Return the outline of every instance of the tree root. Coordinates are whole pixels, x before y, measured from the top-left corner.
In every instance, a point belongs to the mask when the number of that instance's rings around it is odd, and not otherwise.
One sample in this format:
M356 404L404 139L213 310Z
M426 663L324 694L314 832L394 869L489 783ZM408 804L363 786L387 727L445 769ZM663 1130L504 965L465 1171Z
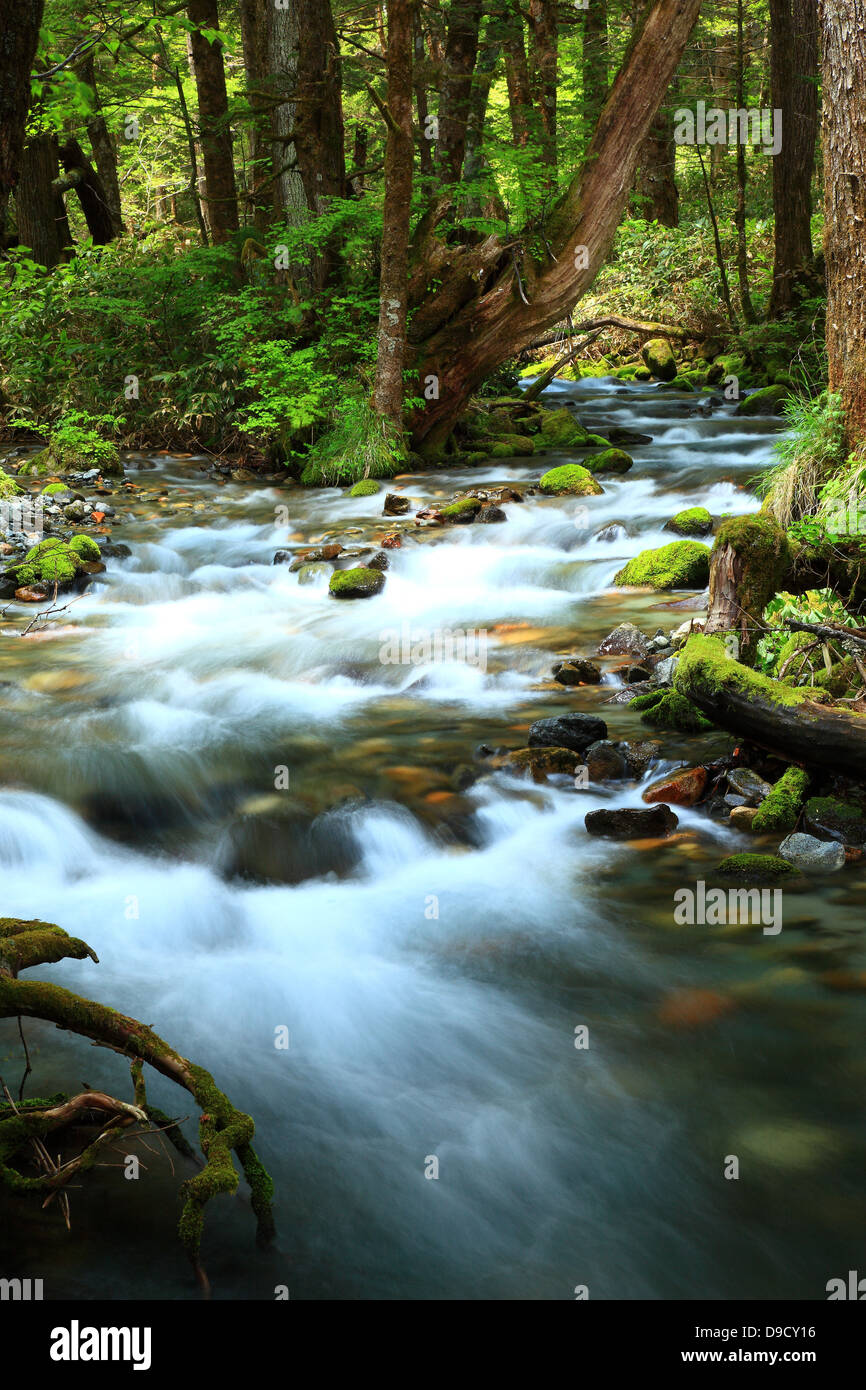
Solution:
M201 1171L183 1183L179 1234L202 1286L208 1286L198 1258L206 1204L217 1193L235 1193L240 1179L231 1155L236 1155L251 1191L259 1244L268 1244L273 1237L272 1182L252 1146L254 1123L250 1116L236 1109L206 1070L183 1057L151 1029L137 1020L48 982L18 980L20 970L69 958L99 960L91 948L57 926L39 921L0 919L0 1017L38 1017L130 1058L135 1101L132 1105L92 1090L56 1104L56 1098L40 1109L31 1104L0 1106L0 1181L18 1191L55 1191L74 1173L92 1167L101 1149L128 1126L150 1119L165 1126L177 1148L188 1156L193 1153L173 1121L148 1105L143 1074L144 1062L189 1091L202 1110L198 1132L204 1161ZM16 1153L81 1115L102 1112L111 1117L107 1125L75 1160L37 1177L26 1177L10 1162Z

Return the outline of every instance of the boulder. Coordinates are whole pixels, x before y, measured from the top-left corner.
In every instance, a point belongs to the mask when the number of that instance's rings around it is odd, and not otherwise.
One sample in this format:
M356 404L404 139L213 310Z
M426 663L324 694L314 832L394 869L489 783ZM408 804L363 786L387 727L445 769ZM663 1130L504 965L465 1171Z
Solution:
M748 417L780 415L784 414L784 403L790 399L792 394L788 386L778 384L765 387L750 393L739 401L735 411L735 415Z
M778 849L780 857L801 871L815 873L835 872L843 867L846 861L844 846L836 841L821 840L809 834L795 833L786 837Z
M383 508L383 515L392 516L404 515L410 510L410 499L399 494L389 493L385 496Z
M625 565L614 577L614 584L621 586L651 587L655 589L702 588L709 582L709 547L695 541L681 540L660 548L642 551Z
M641 353L644 363L654 377L663 381L672 381L677 375L677 360L669 342L662 338L656 338L648 341L644 344Z
M608 730L604 721L596 716L579 712L574 712L555 717L539 719L532 724L529 732L528 743L530 747L565 747L577 752L584 752L594 741L607 738Z
M682 536L703 536L709 534L713 527L713 518L709 511L702 507L693 507L679 512L665 524L664 529Z
M339 599L355 599L372 597L382 591L385 583L385 576L379 569L366 567L358 567L350 569L337 571L332 574L329 585L329 591L332 596Z
M631 469L634 461L631 456L622 449L610 447L599 453L589 455L584 458L584 465L592 474L603 473L623 474Z
M554 679L560 684L566 686L574 686L584 684L600 684L602 677L601 670L592 662L582 658L572 658L556 665L553 670Z
M598 654L603 656L626 655L643 658L648 655L650 650L651 640L632 623L625 623L619 625L600 642L598 649Z
M585 826L588 833L617 839L627 839L665 837L673 833L679 823L676 815L667 805L659 804L651 809L631 808L604 808L588 813L585 818Z
M836 841L844 845L859 846L866 844L866 818L857 807L836 796L808 798L803 809L803 822L805 830L821 839Z
M643 793L643 800L650 804L660 802L686 806L696 805L704 796L709 780L706 768L699 766L688 769L684 769L666 777L655 783Z
M572 495L581 496L602 494L604 490L587 469L578 465L564 465L547 471L540 479L539 486L542 491L551 495Z

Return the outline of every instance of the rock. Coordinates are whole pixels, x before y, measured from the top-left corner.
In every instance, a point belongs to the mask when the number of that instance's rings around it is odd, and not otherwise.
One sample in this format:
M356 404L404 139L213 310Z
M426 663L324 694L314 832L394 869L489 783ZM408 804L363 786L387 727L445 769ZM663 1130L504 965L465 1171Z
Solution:
M631 775L637 778L643 776L652 762L657 760L661 747L660 743L654 740L631 740L621 743L619 746L626 757Z
M782 415L785 402L790 399L792 394L788 386L782 385L772 385L747 394L739 402L734 413L739 416L759 416Z
M656 681L659 685L666 686L672 685L675 671L678 663L677 656L663 658L655 667L653 673Z
M76 500L63 507L63 514L66 519L73 522L80 522L85 519L90 509L87 503L81 500Z
M860 846L866 844L866 818L858 808L840 798L828 796L810 798L806 801L803 811L803 822L805 830L819 838L833 840L845 845Z
M627 759L622 746L608 739L594 741L582 755L590 780L597 781L619 780L629 776L630 770Z
M682 536L704 536L711 532L713 525L713 518L707 509L702 507L695 507L680 511L666 523L664 529L671 531Z
M587 833L619 839L666 837L674 831L679 823L676 814L666 805L660 804L649 810L627 807L611 809L604 808L588 813L584 819Z
M441 510L434 508L426 508L417 512L415 518L415 524L444 525L444 520L443 515Z
M356 482L349 491L349 497L362 497L376 495L380 490L379 482L371 478L365 478Z
M599 668L591 661L581 658L573 658L556 665L553 669L554 679L563 686L574 686L582 684L599 684L602 678L602 674Z
M572 749L552 746L521 748L510 753L503 761L503 767L517 775L530 775L536 782L545 781L549 775L565 775L574 776L580 758Z
M469 497L459 499L441 509L441 516L444 521L454 524L468 524L475 520L482 507L482 502L477 498Z
M715 877L747 885L758 886L777 883L796 876L794 868L783 858L771 855L747 854L731 855L722 860L715 870Z
M734 1000L727 996L711 990L698 988L681 988L673 991L665 996L657 1010L657 1020L668 1027L691 1028L714 1022L731 1013L735 1006Z
M392 532L383 537L381 544L384 549L401 548L402 544L402 540L398 532Z
M584 458L584 465L592 474L603 473L624 474L632 468L634 461L629 454L618 448L611 447L599 453L589 455Z
M700 801L706 790L709 778L706 768L700 766L690 769L685 769L664 778L647 789L643 794L643 800L648 803L662 802L685 806L691 806Z
M254 481L257 476L253 471L243 468L238 468L231 471L230 476L232 481L239 483Z
M293 553L284 549L282 549L275 552L272 562L273 565L289 563L294 559Z
M384 572L389 568L390 562L388 555L383 551L379 551L370 558L368 564L370 568L379 570Z
M299 570L303 565L325 561L334 561L344 552L344 548L338 544L327 544L299 552L292 560L289 566L291 572ZM277 555L283 555L287 552L279 551ZM274 563L278 563L275 556Z
M634 664L627 667L626 676L627 683L634 684L649 681L652 673L647 667L639 664Z
M489 441L481 441L482 450L486 450L488 456L496 458L528 457L534 454L535 444L533 439L530 435L508 434Z
M528 743L530 747L565 747L582 753L594 741L607 738L608 731L605 722L596 716L579 712L574 712L555 717L539 719L532 724L529 732Z
M732 808L729 822L732 827L745 831L750 831L755 817L758 813L758 808L744 805Z
M588 433L565 406L555 411L544 411L541 418L541 441L544 448L559 449L578 446L585 441Z
M604 527L596 534L595 539L607 543L619 541L628 538L628 532L623 523L613 522Z
M24 586L14 590L14 597L21 602L40 602L45 601L48 597L48 590L36 587Z
M578 465L564 465L550 470L543 475L539 481L539 486L543 492L553 495L569 495L582 496L603 494L603 489L588 470Z
M710 548L698 542L682 540L660 548L642 551L625 565L614 577L614 584L622 586L647 586L657 589L700 588L708 584Z
M738 809L747 805L747 799L739 794L728 792L723 799L725 805L732 809Z
M381 592L385 583L385 576L379 569L358 567L352 569L336 571L332 574L329 585L329 591L332 596L339 599L354 599L371 597Z
M762 778L748 768L736 767L726 773L728 784L736 794L743 798L747 804L756 806L770 794L772 787Z
M409 511L411 503L411 499L402 495L393 493L389 493L385 496L383 508L383 515L390 516L404 515Z
M312 562L301 565L297 572L299 585L308 585L330 576L333 568L325 562Z
M507 502L513 502L522 503L524 499L522 494L514 488L505 486L499 491L499 501L504 503Z
M507 519L506 513L499 507L491 503L482 506L475 519L480 523L488 524L505 522Z
M677 363L675 355L668 341L662 338L655 338L644 343L641 353L644 362L654 377L664 381L671 381L677 376Z
M633 623L625 623L618 626L601 641L598 648L598 653L603 656L622 655L641 657L648 655L650 648L650 640Z
M795 867L805 872L820 873L834 872L843 867L845 863L845 851L843 846L836 841L821 840L809 834L797 833L788 836L779 847L779 856Z

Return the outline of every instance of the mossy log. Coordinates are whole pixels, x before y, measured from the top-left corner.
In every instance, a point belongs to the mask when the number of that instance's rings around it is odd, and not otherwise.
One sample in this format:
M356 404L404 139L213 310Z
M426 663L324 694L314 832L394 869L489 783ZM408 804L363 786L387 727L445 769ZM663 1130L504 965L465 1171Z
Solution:
M55 1190L61 1180L53 1173L27 1178L11 1161L23 1148L66 1122L83 1109L106 1109L116 1117L117 1127L101 1133L77 1160L60 1170L64 1182L71 1173L93 1165L96 1145L137 1119L153 1118L155 1112L148 1106L143 1079L144 1062L188 1091L200 1107L199 1142L205 1160L200 1172L183 1183L179 1235L201 1282L206 1283L198 1259L206 1203L218 1193L235 1193L240 1179L231 1155L235 1154L251 1190L251 1203L257 1219L259 1244L268 1244L274 1233L271 1203L273 1184L252 1146L254 1123L250 1116L236 1109L206 1070L183 1057L149 1027L106 1006L45 981L18 979L21 970L70 958L99 960L89 945L55 925L36 920L0 919L0 1018L28 1017L45 1020L129 1058L135 1090L134 1106L89 1091L60 1106L48 1102L42 1111L30 1106L13 1107L14 1113L0 1120L0 1181L17 1190Z
M792 762L866 780L866 716L826 703L813 688L789 686L756 672L729 656L722 639L703 636L692 636L680 654L674 678L675 689L718 726Z

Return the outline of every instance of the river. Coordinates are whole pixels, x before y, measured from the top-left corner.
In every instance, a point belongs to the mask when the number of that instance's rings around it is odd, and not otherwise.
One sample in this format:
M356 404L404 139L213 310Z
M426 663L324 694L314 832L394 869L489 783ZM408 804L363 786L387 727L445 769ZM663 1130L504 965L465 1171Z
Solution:
M330 599L325 572L307 584L271 558L281 546L382 534L382 497L214 481L192 460L131 453L126 464L144 499L114 536L131 547L40 642L16 637L32 613L9 610L0 647L0 851L4 913L52 920L92 944L102 963L69 962L37 972L139 1017L204 1066L257 1123L257 1146L276 1183L277 1247L257 1252L246 1198L221 1198L209 1207L202 1255L217 1299L269 1299L284 1285L293 1299L571 1299L582 1285L593 1299L823 1298L827 1280L863 1263L864 992L831 984L864 968L862 874L854 870L786 899L784 931L674 924L672 895L749 840L697 810L683 810L670 842L613 843L586 836L585 812L606 804L641 805L642 784L538 785L486 767L480 745L521 747L532 719L574 708L602 714L614 738L650 736L634 711L609 702L619 681L564 690L550 676L558 657L586 654L621 620L669 632L694 610L670 607L690 595L617 592L611 579L631 554L672 540L662 524L687 505L733 515L759 506L747 486L771 460L777 422L734 417L730 405L700 416L692 398L657 387L590 380L552 386L547 403L575 402L589 430L625 427L652 435L627 476L603 479L604 495L585 499L533 497L506 506L507 523L415 530L391 556L384 593L364 603ZM0 1274L44 1278L46 1298L198 1298L174 1232L183 1159L173 1175L157 1146L136 1182L124 1179L122 1149L72 1194L72 1233L52 1210L0 1196ZM34 1095L88 1084L131 1098L121 1059L47 1027L29 1023ZM563 454L402 478L394 485L424 506L469 485L530 485ZM483 661L383 662L383 649L408 624L411 633L482 632ZM728 749L726 736L661 734L662 757L647 777ZM16 1088L21 1062L15 1026L0 1024L1 1072ZM172 1114L191 1114L187 1095L151 1075L149 1097ZM708 1004L686 1027L671 1002L687 991ZM740 1178L725 1179L727 1156L739 1157Z

